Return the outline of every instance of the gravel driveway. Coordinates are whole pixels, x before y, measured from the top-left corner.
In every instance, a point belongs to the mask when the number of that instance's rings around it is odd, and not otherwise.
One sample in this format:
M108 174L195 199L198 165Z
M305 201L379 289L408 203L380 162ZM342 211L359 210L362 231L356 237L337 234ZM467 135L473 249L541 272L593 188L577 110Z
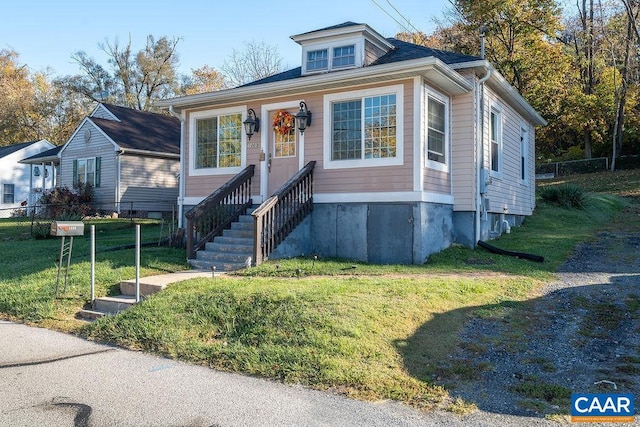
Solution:
M633 393L640 398L640 218L638 205L625 211L626 221L612 225L608 230L598 233L595 240L577 247L571 258L561 267L557 281L544 287L537 298L521 303L507 303L484 310L482 317L474 317L462 333L463 342L447 367L435 379L466 401L475 402L480 411L467 417L468 425L486 425L489 420L496 425L512 426L569 424L569 417L553 415L569 413L570 393L609 392ZM629 227L629 218L635 218L634 226ZM635 423L640 426L640 415ZM636 415L639 402L636 397Z

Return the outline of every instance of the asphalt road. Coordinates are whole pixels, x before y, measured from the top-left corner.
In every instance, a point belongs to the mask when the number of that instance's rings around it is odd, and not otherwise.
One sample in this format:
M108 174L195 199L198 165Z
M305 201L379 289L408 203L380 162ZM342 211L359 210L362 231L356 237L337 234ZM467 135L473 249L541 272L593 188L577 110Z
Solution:
M240 375L229 374L153 356L95 344L66 334L0 321L0 426L280 426L408 426L431 425L424 414L393 402L374 404L346 399L339 396Z
M488 426L551 425L545 420L513 417L479 411L465 418L439 411L423 413L396 402L364 402L348 399L338 395L241 375L219 372L205 367L195 366L145 354L97 344L72 336L44 329L0 321L0 426L53 426L57 427L72 426L133 426L184 427L271 426Z

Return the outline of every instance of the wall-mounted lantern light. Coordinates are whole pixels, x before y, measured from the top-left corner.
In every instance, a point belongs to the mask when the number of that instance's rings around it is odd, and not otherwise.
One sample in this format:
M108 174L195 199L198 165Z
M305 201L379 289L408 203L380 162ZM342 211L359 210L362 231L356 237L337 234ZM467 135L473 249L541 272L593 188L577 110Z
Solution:
M255 111L250 108L247 113L248 117L243 123L244 124L245 132L249 140L250 140L253 134L259 131L260 123L260 119L256 115Z
M40 168L37 166L35 166L33 170L33 175L37 177L39 177L41 175Z
M300 105L300 110L295 116L296 121L296 125L301 135L304 134L306 127L310 125L312 116L311 112L309 111L305 102L301 100Z

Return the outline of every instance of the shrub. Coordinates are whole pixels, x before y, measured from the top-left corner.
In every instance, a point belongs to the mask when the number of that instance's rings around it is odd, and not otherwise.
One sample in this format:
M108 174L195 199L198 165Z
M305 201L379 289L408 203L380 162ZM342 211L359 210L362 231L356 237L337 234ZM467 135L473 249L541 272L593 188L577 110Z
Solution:
M574 208L583 208L586 198L586 192L579 186L572 184L563 184L563 185L543 187L540 191L540 196L543 201L560 205L560 206Z
M89 184L78 184L73 190L65 186L44 191L39 202L45 206L42 216L55 219L77 220L81 219L90 212L90 207L88 204L91 200L93 196L93 187Z
M39 223L41 222L36 222L33 226L32 233L33 237L37 240L49 239L50 235L51 223L49 222Z

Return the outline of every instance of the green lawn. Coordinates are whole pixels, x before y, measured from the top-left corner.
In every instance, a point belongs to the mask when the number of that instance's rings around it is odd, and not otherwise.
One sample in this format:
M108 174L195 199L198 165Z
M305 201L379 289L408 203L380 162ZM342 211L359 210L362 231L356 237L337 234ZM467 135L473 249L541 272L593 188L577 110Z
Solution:
M135 278L135 255L133 249L112 250L135 242L134 225L128 220L89 220L85 226L85 236L74 238L67 290L54 300L61 240L53 237L42 240L29 239L30 222L20 219L2 219L0 223L0 252L2 256L0 263L0 313L15 320L31 322L64 330L77 330L85 324L73 317L90 299L90 252L89 225L94 224L96 228L96 296L102 296L117 293L120 280ZM141 252L141 276L187 269L184 250L152 246L143 248ZM167 233L167 226L151 220L135 220L141 227L141 241L146 242L156 242ZM64 282L64 265L60 289Z
M55 257L59 241L25 242L33 246L33 266L23 259L32 249L18 249L14 262L21 267L16 274L0 275L0 311L14 318L79 333L91 339L169 356L228 371L241 372L338 392L362 399L395 399L420 408L444 407L458 412L465 404L449 398L445 389L433 383L433 375L458 344L457 333L473 315L487 315L487 310L502 310L533 297L538 286L553 277L553 273L577 244L593 237L595 231L619 217L632 203L616 196L591 193L584 209L568 209L540 203L533 217L493 243L502 248L543 255L547 261L542 264L455 246L431 257L423 266L378 266L344 260L301 258L267 262L259 267L232 275L177 283L126 312L85 325L69 320L87 299L88 265L84 258L73 261L71 288L62 300L52 301L52 279L55 284ZM133 251L104 252L99 256L101 293L110 292L119 279L133 277ZM143 251L145 275L183 268L184 250L149 248ZM0 241L3 252L20 245ZM87 242L77 251L86 254Z

